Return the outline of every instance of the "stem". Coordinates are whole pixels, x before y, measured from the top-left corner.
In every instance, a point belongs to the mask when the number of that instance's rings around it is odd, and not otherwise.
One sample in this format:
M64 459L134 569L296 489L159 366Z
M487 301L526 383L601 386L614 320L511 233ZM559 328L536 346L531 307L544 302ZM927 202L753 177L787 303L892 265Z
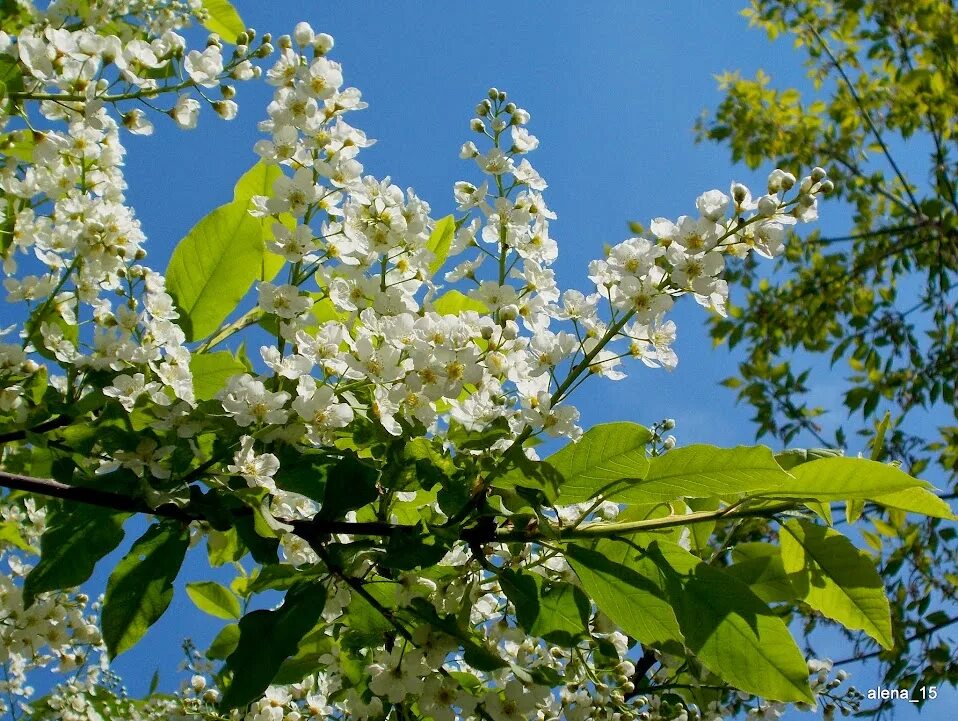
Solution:
M51 430L69 425L74 419L69 416L64 415L48 420L32 428L8 432L4 433L0 433L0 444L13 441L24 440L28 433L34 433L41 434Z
M810 25L809 28L823 49L842 78L864 119L875 137L885 156L897 176L909 198L912 206L920 218L923 214L919 204L902 172L890 153L879 131L875 125L855 89L853 84L845 71L825 41L814 27Z
M613 523L596 523L565 529L555 529L555 533L547 535L536 532L531 534L526 531L497 531L494 541L529 541L542 537L553 537L557 534L561 540L581 538L599 538L645 532L667 528L709 522L721 519L756 517L772 517L782 512L795 509L802 504L798 501L789 501L761 508L749 509L737 509L738 504L713 511L704 511L687 514L675 514L661 518Z
M33 93L24 91L7 93L7 97L14 101L27 100L42 101L46 100L60 102L86 102L93 100L114 103L122 101L153 97L170 92L175 92L195 85L194 81L191 79L175 85L144 89L137 91L112 95L105 95L89 97L81 94L67 94Z
M907 644L925 637L935 632L953 624L958 623L958 617L952 617L952 618L919 631L904 639L904 643ZM886 652L883 648L870 653L847 658L834 662L835 667L863 661L877 657Z
M208 351L234 334L257 322L262 314L262 310L257 306L246 313L236 320L220 329L207 339L195 352L199 353L209 352Z

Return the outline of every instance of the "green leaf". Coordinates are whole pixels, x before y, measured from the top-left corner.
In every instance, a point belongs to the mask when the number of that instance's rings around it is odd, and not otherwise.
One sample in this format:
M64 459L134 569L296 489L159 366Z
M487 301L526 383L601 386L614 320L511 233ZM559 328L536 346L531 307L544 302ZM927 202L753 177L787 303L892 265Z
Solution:
M676 545L656 542L649 551L659 551L663 571L668 574L669 594L689 650L710 670L736 688L773 700L815 703L809 686L806 662L784 622L743 583L731 575L706 564Z
M234 183L233 197L233 203L247 207L254 196L272 196L275 182L284 175L282 168L276 164L268 163L260 159Z
M188 527L178 522L163 522L152 525L119 562L108 580L102 614L103 637L111 659L134 645L167 608L173 596L173 582L177 575L189 544Z
M245 550L240 543L238 534L235 528L230 528L225 531L210 530L207 534L208 559L211 566L218 567L230 562L238 561L245 554Z
M41 538L41 549L40 560L24 580L24 602L28 607L39 593L78 586L89 579L97 562L117 547L124 537L122 525L130 514L97 507L81 506L70 511L57 510L49 520L49 525Z
M586 501L602 493L611 498L617 497L625 487L638 480L644 478L650 467L645 451L646 445L651 438L651 433L644 427L634 423L621 422L598 424L585 433L578 442L569 444L545 460L562 475L557 502L561 504L572 504Z
M462 293L456 290L449 290L433 302L433 310L442 315L460 315L464 312L469 311L474 311L480 313L484 313L488 312L487 306L481 302L468 297Z
M330 470L327 477L321 509L317 517L324 520L343 518L348 511L359 509L377 499L379 495L376 482L379 474L376 469L359 461L355 457L347 455Z
M27 130L18 130L0 136L0 152L25 162L32 162L35 145L34 132Z
M20 531L16 522L12 521L0 522L0 549L5 544L9 544L24 551L35 554L36 550L25 540Z
M235 595L218 583L212 581L187 583L186 588L187 594L199 609L215 617L226 619L238 619L242 616L239 602Z
M203 218L175 248L166 273L168 290L175 300L181 312L179 321L189 341L200 339L214 332L238 305L254 282L261 274L261 267L265 252L259 220L249 215L244 205L228 204L218 208Z
M190 360L190 367L193 377L194 392L198 400L208 400L213 398L215 394L224 388L228 379L235 375L246 372L246 366L228 351L217 351L217 352L193 354Z
M247 212L252 195L271 195L274 180L283 172L277 167L259 161L235 183L233 202L217 208L198 222L174 250L166 272L167 286L181 312L179 322L188 340L197 340L211 334L237 307L255 280L272 280L283 264L282 259L266 251L264 242L272 237L272 219L255 218Z
M319 626L311 632L299 642L296 654L283 662L274 680L274 684L286 685L300 682L304 678L323 666L323 657L335 652L333 638L327 634L325 628Z
M392 624L378 609L363 596L357 593L353 593L345 614L349 625L348 638L345 642L352 648L363 648L381 641L383 635L393 629ZM397 589L394 583L387 582L366 585L366 589L371 597L382 607L391 610L395 606Z
M292 588L287 592L282 606L274 610L258 610L245 615L239 622L239 640L235 650L227 657L225 668L233 674L232 679L221 700L221 708L228 709L238 708L260 697L273 680L285 660L296 653L299 642L320 620L325 601L325 590L316 584L303 584Z
M232 204L250 209L253 196L273 197L275 181L284 175L281 166L260 159L245 173L240 177L234 187ZM286 262L284 258L270 251L265 251L259 278L263 280L272 280ZM273 227L276 221L272 216L256 218L260 225L261 237L264 243L274 239ZM296 219L286 212L279 216L280 222L292 231L296 225Z
M239 642L240 634L239 624L231 623L223 627L214 639L206 653L207 658L212 659L226 659L236 648Z
M946 502L925 488L916 487L888 494L873 497L869 499L875 503L888 507L920 514L931 517L952 520L958 519Z
M562 582L546 585L542 576L508 569L499 574L503 591L515 607L517 620L521 627L534 636L543 638L549 642L567 646L573 645L577 639L587 632L590 606L588 598L577 587Z
M709 445L693 445L672 450L662 455L650 459L650 467L643 480L629 486L615 496L622 501L633 503L647 503L655 501L669 501L680 497L697 498L738 495L787 484L792 477L781 469L770 450L764 446L752 447L741 446L731 449L724 449Z
M723 570L749 586L750 590L767 603L795 600L796 594L782 561L780 549L772 544L757 542L737 544L732 550L732 557L736 561Z
M775 495L814 498L820 500L841 500L861 498L867 499L917 487L928 488L927 482L916 479L893 466L861 458L834 457L821 459L802 464L793 469L794 481L789 480L777 486L769 486L766 490Z
M893 647L889 606L882 580L870 558L856 547L843 535L831 529L803 521L793 520L782 525L781 552L784 568L790 575L798 593L798 598L828 617L851 629L862 630L886 648Z
M434 276L446 261L455 233L455 219L451 214L437 221L425 247L433 254L433 259L429 265L430 274Z
M217 33L226 42L235 44L237 37L246 30L246 26L237 11L229 0L202 0L202 5L205 12L202 23L207 30Z
M603 613L629 635L644 643L659 647L670 642L682 641L682 633L671 605L666 596L665 584L659 568L645 555L625 543L602 539L590 548L574 544L566 545L565 555L580 581L584 590Z

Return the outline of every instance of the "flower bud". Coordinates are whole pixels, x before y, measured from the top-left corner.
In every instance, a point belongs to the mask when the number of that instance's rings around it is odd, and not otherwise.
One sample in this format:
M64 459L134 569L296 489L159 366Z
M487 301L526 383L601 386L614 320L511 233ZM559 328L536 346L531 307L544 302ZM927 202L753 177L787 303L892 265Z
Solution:
M216 33L210 33L207 39L206 46L207 47L215 46L220 47L222 46L222 42L219 35Z
M507 113L511 114L515 112L517 108L515 104L511 102L508 102L504 107L504 111Z
M334 45L334 40L332 36L326 33L317 34L313 43L313 48L315 52L321 55L324 55L333 49Z
M230 85L221 85L220 90L223 98L228 100L233 98L236 93L236 88Z
M294 29L293 36L295 41L301 48L312 44L315 38L315 34L311 26L306 22L298 22Z
M281 49L286 50L292 48L292 40L289 35L285 34L278 38L277 44Z
M820 183L820 191L823 195L827 195L832 193L835 188L834 183L830 180L826 179Z
M769 217L773 216L777 212L779 205L779 201L772 196L766 195L759 198L757 202L757 211L760 216Z
M498 99L499 92L497 88L491 87L488 92L488 96L490 100L494 101Z
M486 129L485 125L481 119L477 117L478 118L473 118L470 122L470 128L474 131L478 133L485 133Z
M810 175L814 183L815 182L819 182L823 180L827 177L827 172L822 168L817 166L812 169Z
M671 418L667 418L662 423L662 428L667 431L674 429L676 425L676 421Z
M664 439L663 444L663 448L666 450L672 450L676 445L677 441L674 435L669 435Z
M248 32L244 32L239 34L236 38L237 52L239 52L239 47L248 45L250 38Z
M786 172L781 177L780 181L781 187L783 191L787 191L791 189L796 184L796 179L794 175Z
M233 101L228 99L226 100L216 101L212 103L213 108L218 115L225 120L231 120L235 118L238 110L237 104Z
M486 116L491 109L491 103L486 99L485 99L477 105L475 111L477 116L482 117Z

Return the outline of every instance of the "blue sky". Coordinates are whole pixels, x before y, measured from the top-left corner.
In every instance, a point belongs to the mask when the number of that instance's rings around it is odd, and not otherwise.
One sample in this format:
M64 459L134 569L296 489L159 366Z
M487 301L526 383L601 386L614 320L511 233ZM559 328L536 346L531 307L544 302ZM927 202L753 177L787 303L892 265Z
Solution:
M361 89L370 108L349 118L379 142L359 156L367 172L415 189L439 217L453 211L452 186L457 179L475 179L474 165L458 159L458 147L472 135L467 127L475 106L491 85L508 91L512 100L532 113L529 129L542 143L530 159L551 185L545 197L559 218L551 228L561 250L556 269L561 286L587 289L586 263L602 254L602 245L627 238L627 221L692 213L698 193L737 180L761 190L771 166L754 173L731 165L725 148L693 144L694 118L721 100L713 75L732 68L749 75L761 67L779 84L804 86L801 59L787 40L770 46L761 30L749 30L736 2L501 3L497 4L260 2L235 2L246 22L261 32L288 33L301 18L337 38L332 57L343 63L346 82ZM205 112L198 130L185 134L158 117L156 134L149 138L125 136L130 200L144 224L152 266L163 269L176 242L211 208L230 200L234 180L256 160L251 149L271 90L263 83L239 84L240 117L228 124ZM616 419L647 423L674 416L680 443L705 442L727 445L755 442L748 408L735 406L733 393L717 386L719 380L735 372L736 358L724 349L712 350L702 310L689 301L672 315L679 327L679 368L671 374L634 364L625 382L595 381L575 398L585 426ZM180 588L169 611L136 648L115 662L132 693L144 692L155 667L161 669L162 688L172 687L182 637L191 636L204 649L222 624L197 612ZM202 549L196 548L185 571L188 580L211 578ZM848 215L840 207L824 205L825 230L847 229ZM943 718L958 699L952 690L928 707L924 718ZM827 397L840 378L821 375L816 393ZM850 650L832 639L820 648L838 659ZM103 589L109 561L99 568L92 588ZM866 688L875 680L855 669L858 688ZM906 705L898 717L908 719L914 712Z

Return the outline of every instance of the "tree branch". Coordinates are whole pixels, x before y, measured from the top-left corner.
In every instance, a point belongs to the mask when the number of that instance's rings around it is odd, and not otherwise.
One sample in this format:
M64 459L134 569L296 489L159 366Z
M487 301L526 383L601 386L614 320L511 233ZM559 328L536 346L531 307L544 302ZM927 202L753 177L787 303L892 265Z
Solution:
M840 75L867 124L875 137L885 156L901 183L911 202L912 206L919 217L923 216L920 205L912 191L910 185L892 156L881 135L871 118L870 114L865 107L852 82L824 39L815 27L808 25L809 28Z
M925 637L953 624L958 623L958 617L952 617L952 618L917 632L908 637L904 641L905 644L909 644L914 641ZM835 667L859 662L877 657L886 652L883 648L870 653L847 658L834 662Z
M704 511L686 514L674 514L660 518L616 523L595 523L573 528L565 529L555 528L551 533L523 530L498 530L493 540L497 542L510 541L531 541L541 538L554 538L557 534L561 540L598 538L631 534L726 519L754 517L764 517L769 518L783 512L796 509L801 505L801 501L794 500L754 509L742 509L737 506L729 506L713 511Z
M190 504L180 507L169 504L153 508L142 499L96 488L68 485L54 480L0 471L0 487L4 487L68 501L128 512L147 514L188 522L210 520L201 510ZM408 530L415 530L410 526L372 522L351 522L331 520L289 521L277 519L292 524L298 535L308 538L337 533L357 535L388 536ZM233 517L249 515L253 511L248 508L232 510Z
M0 444L15 441L24 440L28 433L42 433L69 425L74 420L71 416L62 415L46 421L32 428L0 433Z

